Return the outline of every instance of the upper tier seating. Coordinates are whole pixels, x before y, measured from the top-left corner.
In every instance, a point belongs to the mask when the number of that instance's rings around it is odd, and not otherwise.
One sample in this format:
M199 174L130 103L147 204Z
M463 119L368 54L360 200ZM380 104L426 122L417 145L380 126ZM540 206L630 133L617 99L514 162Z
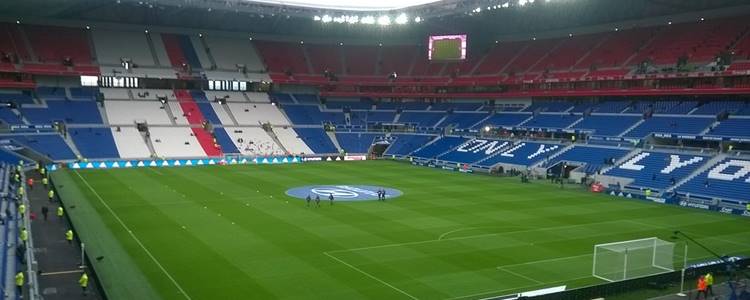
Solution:
M332 112L321 112L317 105L285 105L284 109L287 115L294 125L320 125L324 123L344 124L346 123L344 114L340 112L336 113Z
M75 65L89 65L93 62L89 42L86 31L82 29L62 27L38 26L27 25L24 29L35 54L40 62L45 63L58 64L62 64L64 58L70 58Z
M350 46L348 45L343 47L342 51L344 56L343 59L347 62L345 74L352 75L376 75L376 65L379 49L371 46Z
M120 157L110 128L73 128L68 130L70 136L75 143L76 147L84 158L94 159L109 158L118 158Z
M132 95L135 100L148 100L159 101L159 97L160 98L166 97L168 101L169 100L178 100L173 90L159 89L133 89L131 91Z
M522 124L523 127L540 128L567 128L582 117L578 115L560 114L549 115L545 114L540 114L535 116L530 120Z
M193 45L191 38L187 35L169 34L163 34L159 35L164 45L169 61L173 67L182 68L183 64L189 65L193 69L202 69L203 67L196 50L203 48L200 47L196 49Z
M276 135L281 143L287 151L294 155L309 154L314 152L308 146L299 136L292 128L286 127L276 127L272 129Z
M285 154L282 148L278 145L276 143L264 129L259 127L225 127L224 129L242 155L253 156L262 156L283 155Z
M2 89L4 90L0 90L0 102L7 103L14 102L20 104L30 104L35 102L32 96L30 91L12 90L8 90Z
M393 123L396 114L395 112L381 111L369 111L365 112L359 111L352 111L350 114L350 120L352 125L363 125L367 123Z
M382 46L381 52L380 75L390 74L390 73L394 72L405 75L409 73L415 59L422 53L418 47L403 45L396 45L394 46Z
M606 101L601 103L593 108L592 112L601 113L621 113L630 105L630 101Z
M645 121L624 135L627 137L640 138L645 137L652 133L692 134L699 134L715 121L713 118L672 117L657 116L645 120Z
M573 67L581 56L589 51L606 38L606 34L587 34L585 35L577 35L567 39L563 40L561 44L556 48L549 52L547 56L538 62L532 71L559 70L567 70Z
M288 71L293 74L308 74L311 72L308 67L303 48L301 45L281 42L261 41L253 42L262 56L264 61L270 72L283 73Z
M469 138L452 136L444 136L436 141L414 152L412 156L424 158L431 159L435 158L452 149L455 148L469 140Z
M149 130L151 142L156 153L159 157L166 158L203 157L207 156L194 134L191 128L187 127L151 127Z
M28 121L33 124L51 124L55 121L63 121L69 124L102 124L101 116L96 102L80 101L47 101L47 108L21 108L21 112Z
M145 122L154 125L170 125L171 121L165 111L160 102L150 101L105 101L104 106L109 124L114 125L132 125L138 122Z
M383 136L383 134L361 133L336 133L336 137L342 149L347 153L368 153L370 147L374 141L377 136Z
M5 53L16 57L20 60L25 61L31 60L29 49L28 50L19 30L19 26L14 24L0 23L0 35L3 39L0 39L0 53Z
M11 125L19 125L24 124L23 120L19 116L14 113L12 109L5 107L0 107L0 120L3 123Z
M600 68L607 68L620 67L625 64L627 59L632 56L634 52L646 42L652 34L654 28L636 28L638 29L623 30L609 35L604 42L599 45L599 47L592 49L589 55L580 60L575 68L587 69L593 66Z
M523 122L527 119L531 117L531 114L516 114L502 113L498 113L491 116L486 120L481 122L479 127L490 126L516 126Z
M385 155L408 155L422 146L428 143L437 137L433 135L402 134L393 134L392 136L396 138L390 145L385 152Z
M100 88L100 92L102 93L105 100L131 100L130 91L129 89L115 88Z
M696 176L680 186L675 190L680 194L688 194L705 197L713 199L727 199L739 201L746 203L750 202L748 198L750 194L750 161L746 159L730 158L726 158Z
M38 153L46 156L54 160L69 160L76 159L76 156L60 135L56 134L50 135L37 135L17 136L13 136L13 139L19 143L32 149Z
M584 117L582 121L572 126L571 129L592 130L594 135L607 136L617 136L638 122L641 118L640 116L614 115L592 115Z
M450 110L459 111L476 111L482 107L484 103L478 102L442 102L436 103L431 105L431 111L446 111Z
M97 55L97 59L100 64L120 65L122 57L131 59L133 63L143 66L153 66L155 63L148 44L146 34L141 32L112 31L100 29L96 29L91 31Z
M483 62L476 68L475 73L477 75L491 75L500 73L509 62L510 62L529 45L528 42L518 42L500 43L494 47L486 54Z
M294 130L298 133L299 137L305 142L314 153L319 154L331 154L339 152L331 140L322 128L295 128Z
M697 108L692 114L695 115L716 115L720 113L725 112L736 114L741 111L747 108L748 106L746 102L736 101L708 101Z
M509 64L506 68L505 73L515 72L516 73L521 73L527 71L533 66L551 50L549 49L553 49L564 40L558 39L551 39L549 40L538 40L529 42L529 46L525 48L524 52Z
M228 103L227 104L236 120L241 125L260 125L264 123L269 123L273 125L290 125L289 121L286 118L276 106L271 104L257 103Z
M151 157L150 151L141 134L136 127L124 127L112 128L111 130L117 150L121 158L147 158Z
M439 160L462 163L474 163L496 154L512 145L510 141L494 140L490 139L476 138L467 141L451 151L436 158Z
M401 123L414 123L419 126L426 127L434 127L446 114L442 112L405 112L400 115L398 122Z
M501 163L525 166L530 166L537 162L546 159L562 149L563 147L557 144L552 144L532 142L518 142L500 153L480 162L480 165L490 167L496 164Z
M619 165L603 174L607 175L634 179L630 186L662 190L690 174L695 170L708 161L707 157L699 155L666 153L645 151L636 155Z
M218 69L236 70L238 64L245 66L247 71L252 72L257 72L265 69L261 60L252 43L249 39L241 38L228 38L211 35L204 37L210 51L210 55L215 59Z
M709 130L709 132L705 135L714 136L739 137L750 137L750 119L731 118L726 120L722 121L715 127Z
M444 121L439 124L439 126L444 127L451 126L455 126L455 128L463 129L467 129L471 128L475 125L489 116L489 114L485 112L480 113L458 113L448 114Z
M574 105L568 101L535 101L533 104L525 108L523 111L532 112L536 111L543 112L565 112L569 110Z
M93 101L97 100L99 92L99 88L83 87L78 88L69 88L71 100L86 100Z
M323 45L311 44L304 47L304 48L308 54L308 58L311 60L312 70L312 74L317 74L322 75L325 71L329 71L335 74L343 74L342 58L341 47L332 45Z

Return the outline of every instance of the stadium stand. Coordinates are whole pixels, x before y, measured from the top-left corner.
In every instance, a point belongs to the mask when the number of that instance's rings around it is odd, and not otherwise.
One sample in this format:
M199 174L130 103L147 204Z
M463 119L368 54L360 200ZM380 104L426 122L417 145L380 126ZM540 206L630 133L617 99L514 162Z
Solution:
M545 162L545 166L550 167L560 162L573 163L580 163L585 165L587 170L595 172L601 169L605 166L610 165L615 161L625 156L625 155L632 150L628 148L619 148L599 147L580 145L575 145L575 146L553 157L548 161Z
M634 125L640 120L643 119L639 116L606 115L591 115L589 116L584 116L582 120L570 127L573 129L587 130L592 131L594 135L609 136L617 136Z
M304 141L292 128L286 127L276 127L272 129L276 135L281 143L287 151L291 154L295 154L299 155L310 154L315 153L308 146Z
M692 134L697 135L707 128L714 122L714 118L682 117L674 117L656 116L648 119L625 134L626 137L642 138L652 133Z
M152 157L152 154L148 147L142 134L134 127L122 127L111 128L112 135L118 152L121 158L147 158Z
M437 136L431 135L405 134L393 134L392 136L396 138L393 142L391 142L384 154L388 155L405 156L409 155L416 150L421 147L431 142Z
M449 152L437 157L437 160L461 163L469 163L469 164L477 162L487 158L512 145L512 142L507 141L477 138L469 140Z
M412 156L419 157L427 159L433 159L459 146L469 140L469 138L452 136L443 136L433 142L422 147L413 153Z
M56 134L37 134L33 135L13 136L12 139L18 143L33 150L34 151L53 160L69 160L76 159L76 156L60 135Z
M650 188L657 191L662 190L691 174L695 170L708 161L707 156L686 154L644 151L628 159L621 164L603 173L606 175L634 179L629 185L636 188Z
M490 167L500 163L510 165L523 166L528 167L540 161L548 159L551 156L562 149L562 146L558 144L552 144L533 142L518 142L505 150L480 162L479 165Z
M711 200L734 200L737 204L747 201L746 195L750 195L750 184L748 184L748 174L750 174L750 160L738 158L731 157L721 160L704 171L694 176L675 190L680 194L685 195L689 194L692 197L701 197Z
M260 156L281 155L285 153L280 146L273 140L265 130L259 127L225 127L224 129L241 154L251 156Z
M69 130L69 134L82 156L89 159L115 158L119 158L120 156L116 146L112 132L109 128L77 128Z
M105 101L104 106L108 120L111 125L133 125L137 122L144 122L153 125L168 125L172 124L161 103L153 101Z
M339 152L336 147L331 140L326 134L322 128L294 128L300 138L305 142L314 153L328 154L333 153L337 153Z
M205 157L207 155L196 138L191 128L185 127L153 127L149 129L149 138L157 156L162 157L182 158L187 157Z

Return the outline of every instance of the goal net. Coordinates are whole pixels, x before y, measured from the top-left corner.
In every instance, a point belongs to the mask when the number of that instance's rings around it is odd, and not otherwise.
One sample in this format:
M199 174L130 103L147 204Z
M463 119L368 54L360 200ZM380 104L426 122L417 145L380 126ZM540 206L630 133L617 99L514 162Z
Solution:
M610 282L648 276L662 273L674 271L674 243L662 240L658 238L653 237L642 239L595 245L594 249L593 264L593 276Z

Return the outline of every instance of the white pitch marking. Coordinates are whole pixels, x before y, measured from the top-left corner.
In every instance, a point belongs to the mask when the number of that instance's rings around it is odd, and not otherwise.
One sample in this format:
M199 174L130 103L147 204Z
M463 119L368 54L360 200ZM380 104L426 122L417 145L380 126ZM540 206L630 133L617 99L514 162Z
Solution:
M192 299L174 278L161 264L156 258L145 246L114 211L104 200L94 188L90 185L86 179L81 176L76 169L75 173L82 181L92 192L120 224L130 235L135 241L146 253L151 259L161 270L170 280L184 296L185 298L190 300Z
M497 269L508 273L521 278L534 282L538 284L544 284L544 282L537 280L519 273L506 269L502 267L497 267Z
M417 300L419 299L406 292L380 279L354 266L332 255L327 252L323 252L323 254L356 271L391 288L412 299Z
M539 263L546 262L550 262L566 260L574 258L577 258L589 256L593 256L593 254L583 254L581 255L571 256L548 259L532 261L521 263L498 266L497 269L504 269L508 267L520 266Z

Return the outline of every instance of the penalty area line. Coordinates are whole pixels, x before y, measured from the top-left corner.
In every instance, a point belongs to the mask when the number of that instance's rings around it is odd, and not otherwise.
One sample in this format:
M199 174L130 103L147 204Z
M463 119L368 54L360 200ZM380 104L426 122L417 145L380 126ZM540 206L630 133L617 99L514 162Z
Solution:
M74 170L76 174L88 188L98 199L102 204L118 222L128 233L133 239L144 251L159 268L177 288L180 292L186 299L190 300L192 299L174 278L163 266L130 229L114 211L104 200L94 188L90 185L86 179L81 176L77 170Z
M340 263L366 276L404 295L415 300L419 299L410 294L374 276L366 272L361 269L354 266L332 255L327 252L323 252L323 254Z

